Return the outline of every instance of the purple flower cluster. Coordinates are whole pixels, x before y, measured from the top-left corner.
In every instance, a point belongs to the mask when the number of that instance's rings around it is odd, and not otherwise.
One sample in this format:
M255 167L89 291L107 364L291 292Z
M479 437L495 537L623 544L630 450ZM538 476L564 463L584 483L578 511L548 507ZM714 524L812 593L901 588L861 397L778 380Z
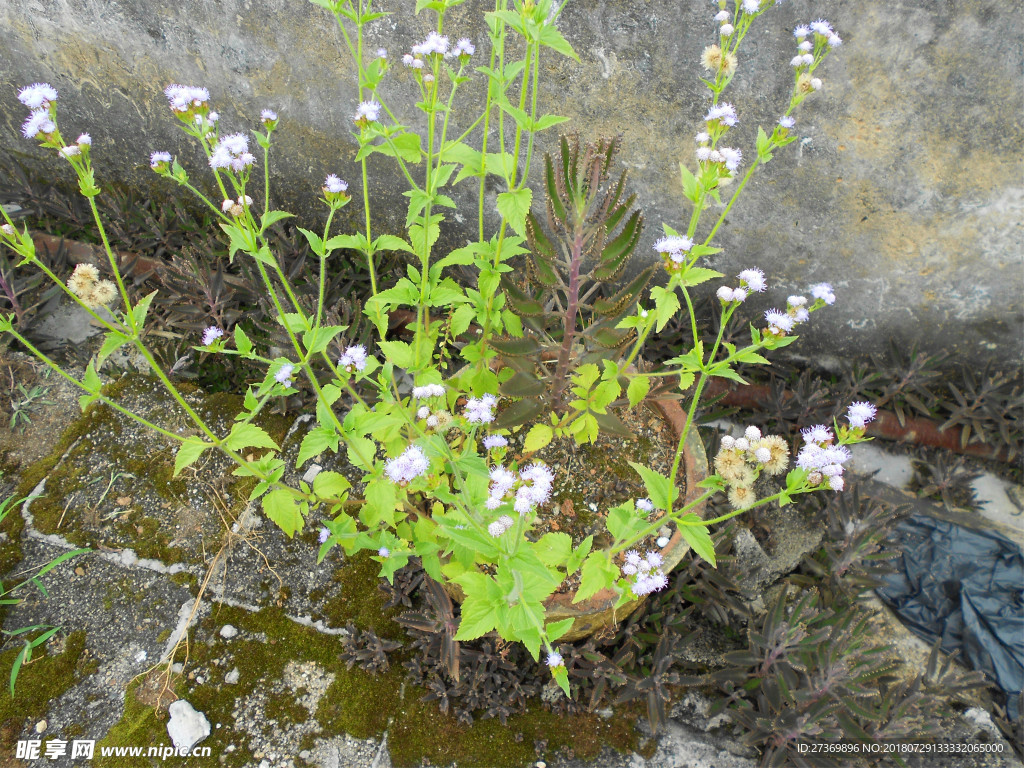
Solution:
M426 473L429 468L429 461L423 451L417 445L410 445L402 454L397 457L388 460L385 465L385 472L392 481L400 485L406 485L417 477Z
M193 86L185 86L177 84L170 84L164 91L173 112L180 113L185 113L192 109L204 107L209 100L210 94L206 88Z
M248 137L242 133L236 133L221 138L214 147L209 160L209 165L213 168L229 168L239 174L255 162L255 157L248 150Z
M441 397L445 395L445 389L444 385L438 384L428 384L420 386L413 387L412 395L414 399L423 399Z
M804 442L795 462L798 467L809 471L808 481L813 485L827 484L832 490L842 491L844 487L844 465L853 455L846 446L833 444L835 438L830 428L823 425L816 425L802 430Z
M215 326L209 326L204 330L202 338L202 345L207 346L211 345L216 340L224 336L224 331Z
M649 551L644 558L636 550L631 550L626 553L625 562L621 567L622 575L632 581L631 589L637 597L661 590L668 585L668 579L661 569L663 559L660 553Z
M339 365L351 372L356 370L361 371L366 368L367 360L366 348L362 345L354 345L347 348L339 360Z
M506 497L516 487L513 507L518 514L525 515L536 507L547 502L550 498L553 485L553 475L550 469L540 462L536 462L519 471L519 476L502 466L495 466L490 470L491 484L486 505L488 509L498 509L504 502Z
M479 423L483 424L492 422L494 418L493 409L497 403L497 396L490 394L485 394L478 398L468 398L465 410L465 416L470 423Z
M488 532L493 538L498 538L513 527L515 522L511 516L507 515L503 515L488 525Z

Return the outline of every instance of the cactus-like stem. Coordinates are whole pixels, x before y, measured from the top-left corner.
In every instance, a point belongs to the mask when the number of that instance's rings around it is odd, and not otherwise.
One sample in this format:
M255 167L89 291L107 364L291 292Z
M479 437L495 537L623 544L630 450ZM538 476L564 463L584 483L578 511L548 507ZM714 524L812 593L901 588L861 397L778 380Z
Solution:
M563 322L563 334L554 381L554 402L558 404L567 383L567 377L570 358L570 353L576 330L576 317L579 299L581 265L583 260L583 250L584 242L582 233L577 231L572 247L572 257L570 267L570 279L567 298L567 304Z

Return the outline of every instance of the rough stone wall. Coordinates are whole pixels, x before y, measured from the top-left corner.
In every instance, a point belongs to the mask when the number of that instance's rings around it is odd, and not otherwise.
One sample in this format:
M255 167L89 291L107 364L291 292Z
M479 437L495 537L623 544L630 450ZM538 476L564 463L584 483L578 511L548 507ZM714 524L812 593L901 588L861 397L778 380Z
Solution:
M710 265L730 275L747 266L761 266L770 276L769 295L750 302L750 312L776 305L811 282L831 281L841 300L828 313L820 312L797 346L805 356L863 355L893 340L929 351L948 349L961 359L1019 364L1024 336L1022 240L1022 16L1000 0L821 0L788 0L759 19L741 50L740 71L727 94L740 111L739 144L750 158L757 124L771 125L783 108L790 85L794 25L825 16L846 41L822 68L825 88L797 112L799 141L782 150L754 181L723 227ZM282 116L273 168L278 206L308 210L327 172L357 179L350 119L358 99L340 33L328 12L302 0L182 0L171 4L136 0L6 0L0 7L6 43L0 50L0 147L39 156L18 132L25 113L14 97L18 85L47 80L60 89L64 133L91 132L99 175L152 185L146 158L154 149L167 149L195 168L200 158L178 131L160 91L169 82L206 85L226 126L239 131L256 125L260 109L271 106ZM697 78L700 50L714 39L713 3L670 0L578 0L567 5L558 24L581 57L581 65L544 51L544 111L568 115L584 137L623 133L622 156L649 222L638 252L646 260L663 221L681 228L690 216L679 191L678 160L693 164L693 139L708 100ZM413 17L411 0L384 0L379 7L394 14L376 23L366 45L386 46L394 59L426 34L429 14ZM482 60L487 49L481 14L490 3L471 0L448 15L445 32L473 37ZM404 211L401 180L386 160L372 165L371 186L380 212ZM399 64L384 93L415 124L412 82ZM444 242L465 239L456 225ZM470 101L480 93L479 82L466 91ZM557 134L551 130L540 144L542 150Z

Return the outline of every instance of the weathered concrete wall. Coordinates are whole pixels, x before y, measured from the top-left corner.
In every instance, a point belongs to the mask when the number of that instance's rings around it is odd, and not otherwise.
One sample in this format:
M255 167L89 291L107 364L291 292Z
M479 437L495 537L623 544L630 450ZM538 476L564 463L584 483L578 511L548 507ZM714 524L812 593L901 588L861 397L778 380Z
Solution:
M825 88L798 112L799 141L781 151L751 185L718 236L724 251L709 264L729 274L756 264L770 275L770 298L756 297L749 309L764 309L811 282L832 281L841 301L818 315L798 346L803 354L857 354L879 348L891 338L979 361L1019 362L1024 336L1022 234L1024 204L1021 16L1000 0L915 0L894 4L886 0L789 0L760 18L747 40L729 97L739 109L741 145L750 157L757 123L774 123L791 85L792 27L824 15L846 41L824 66ZM261 108L272 107L283 117L273 166L280 206L306 207L328 171L356 180L350 124L357 97L340 34L327 11L300 0L188 0L161 4L138 0L7 0L0 8L6 43L0 50L0 104L4 120L0 146L33 152L17 131L25 113L14 97L19 85L48 80L60 90L64 132L91 131L99 173L151 183L147 160L150 151L164 148L197 165L200 159L178 131L160 91L169 82L207 85L226 126L241 130L255 125ZM622 155L649 222L640 251L646 259L663 221L683 228L689 215L680 195L677 162L692 161L693 139L708 100L696 76L700 50L713 39L712 3L671 0L595 0L568 4L558 24L582 58L582 65L545 52L546 111L569 115L585 137L624 133ZM412 1L384 0L382 8L395 14L378 22L367 44L399 56L427 32L428 16L412 17ZM444 31L474 38L480 59L487 53L479 0L472 0L449 15ZM401 181L386 162L374 164L371 185L381 211L404 211ZM384 93L414 122L413 84L399 64Z

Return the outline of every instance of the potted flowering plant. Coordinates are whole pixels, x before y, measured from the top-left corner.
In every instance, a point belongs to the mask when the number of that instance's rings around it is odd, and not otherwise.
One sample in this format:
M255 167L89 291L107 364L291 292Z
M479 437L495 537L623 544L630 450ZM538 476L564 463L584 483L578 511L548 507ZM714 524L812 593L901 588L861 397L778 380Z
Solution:
M546 657L554 678L568 695L568 676L556 643L573 633L578 616L559 616L550 599L567 579L576 578L575 604L608 589L614 610L667 585L671 542L685 542L696 555L715 562L708 526L767 503L788 504L798 493L842 488L842 466L874 411L869 404L854 404L847 427L811 426L793 468L785 440L748 428L741 437L724 439L711 475L703 479L682 461L687 446L699 445L692 425L705 383L711 375L741 380L735 365L767 362L760 352L790 344L794 327L836 299L825 284L765 315L766 327L751 326L751 343L744 347L698 337L691 288L725 276L698 263L716 250L713 237L757 167L792 140L793 110L821 85L814 72L840 40L824 20L798 29L791 100L771 133L759 128L754 156L741 176L743 153L725 144L738 116L720 97L735 73L738 49L751 25L771 2L747 0L717 14L718 42L703 51L712 104L698 133L695 158L680 165L684 196L693 206L688 223L678 231L666 225L654 248L660 258L621 289L588 296L581 278L590 271L607 284L620 277L639 237L641 220L619 183L607 184L613 142L583 150L566 139L558 168L547 159L547 231L534 212L533 190L527 185L536 135L566 119L537 111L541 53L577 57L559 30L552 0L505 0L485 16L490 43L485 104L463 135L451 136L449 117L478 53L470 39L451 40L442 33L446 11L461 0L418 0L415 8L436 13L436 27L395 64L383 49L367 55L363 30L378 16L368 0L311 0L334 14L357 67L359 105L353 117L364 215L362 232L334 234L331 224L353 197L347 183L331 173L322 184L326 221L319 232L300 228L320 265L320 300L312 313L302 309L268 240L268 228L292 214L270 208L268 159L279 117L266 109L254 137L224 129L205 88L171 84L165 93L175 118L207 156L217 202L166 150L152 153L150 167L209 206L228 240L230 257L254 261L292 346L287 355L267 358L242 328L207 328L197 349L257 362L266 368L264 380L245 393L244 408L226 434L219 434L188 404L142 340L151 294L132 304L96 208L96 185L88 133L68 144L57 126L57 92L47 84L28 85L18 95L30 112L22 133L69 161L90 204L109 259L109 279L81 264L66 285L36 257L31 237L6 217L0 236L26 266L42 269L105 330L104 342L81 378L71 375L29 342L6 316L0 326L82 391L82 408L98 401L144 423L177 444L176 474L213 449L235 461L234 474L257 479L250 498L290 537L320 515L327 533L320 552L372 550L386 579L417 556L430 577L457 586L464 596L457 640L469 640L493 631ZM506 425L548 415L527 429L524 448L533 452L561 435L585 442L617 427L612 405L635 407L650 393L652 380L675 382L690 401L680 421L670 470L632 464L647 494L605 509L606 546L535 528L538 514L556 492L554 475L544 463L513 456ZM362 473L358 511L347 504L354 488L341 472L322 471L309 483L287 484L281 448L254 420L269 401L295 392L301 376L316 395L315 426L300 440L296 467L323 453L337 454ZM135 346L195 426L198 434L183 436L134 414L104 393L99 373L105 359L125 344ZM345 249L361 254L370 272L373 293L364 310L379 332L372 349L345 341L345 327L324 324L323 289L326 262ZM403 236L374 232L366 162L375 153L392 158L410 186ZM454 200L444 190L470 179L478 185L477 240L439 257L434 248ZM686 306L693 334L690 349L652 373L632 367L645 341ZM400 66L427 120L423 135L403 126L379 90L382 80ZM751 267L717 290L723 328L749 294L766 290L764 273ZM408 274L389 286L379 286L374 264L383 250L409 253ZM716 493L726 493L735 510L715 520L700 519L701 504ZM499 222L490 233L483 199L487 178L497 179ZM530 258L538 279L532 287L509 280L513 259ZM782 487L757 499L753 483L763 475L785 475ZM389 335L389 318L401 310L414 318L404 339ZM446 377L436 360L456 348L462 368ZM457 266L470 270L474 284L462 285L444 272ZM701 214L720 203L715 223L699 237ZM561 325L536 320L555 305ZM660 263L668 283L647 288ZM590 299L594 310L587 326L576 325ZM520 59L505 47L512 35L519 38ZM550 358L555 362L552 380L544 374Z

